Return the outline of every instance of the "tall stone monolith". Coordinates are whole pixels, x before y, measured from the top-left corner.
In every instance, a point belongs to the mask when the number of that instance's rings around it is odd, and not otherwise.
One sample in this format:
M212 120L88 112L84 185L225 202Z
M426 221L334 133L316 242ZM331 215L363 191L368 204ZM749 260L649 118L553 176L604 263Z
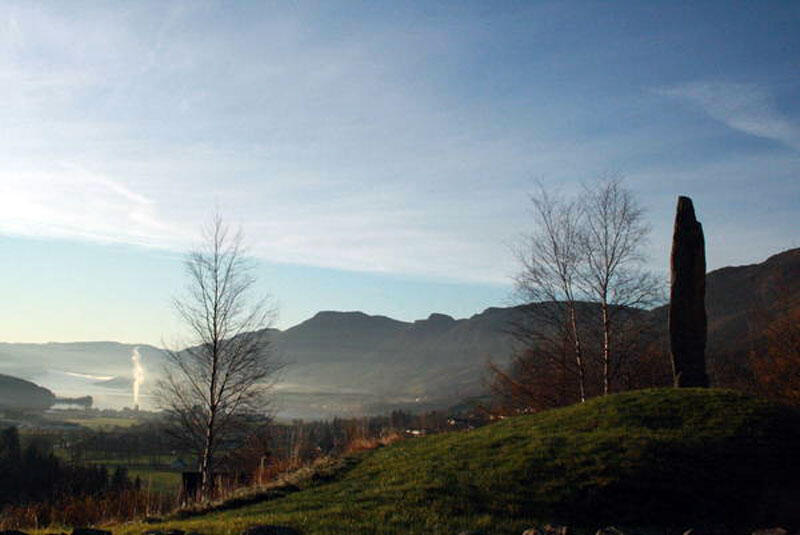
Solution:
M701 224L697 221L691 199L681 195L678 200L674 229L671 257L671 279L669 321L670 341L675 385L681 387L708 387L709 383L705 362L705 354L707 331L707 320L705 304L705 273L706 269L704 237Z

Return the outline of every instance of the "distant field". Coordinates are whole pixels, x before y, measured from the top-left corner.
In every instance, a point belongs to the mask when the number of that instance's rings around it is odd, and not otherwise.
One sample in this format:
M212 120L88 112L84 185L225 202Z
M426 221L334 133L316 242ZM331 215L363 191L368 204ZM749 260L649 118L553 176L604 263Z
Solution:
M125 428L133 426L139 423L139 420L131 418L121 418L101 417L99 418L78 418L66 419L64 421L86 427L93 430L109 430L115 427L120 427Z
M106 466L110 471L119 466L127 467L129 479L134 480L137 476L141 479L142 489L148 489L154 492L172 494L180 490L182 475L180 470L168 468L174 457L170 456L161 456L157 458L158 464L150 464L151 458L150 456L131 459L133 460L117 459L90 459L85 462L92 464Z
M172 455L141 455L138 456L114 458L90 457L86 460L87 463L105 465L110 467L117 466L127 466L131 467L150 466L162 468L166 470L177 458ZM185 459L188 457L181 457Z
M164 455L152 456L148 455L129 458L89 458L84 460L85 463L105 466L111 471L120 466L128 468L128 477L132 480L139 476L143 489L148 489L154 492L170 494L177 494L181 486L182 470L170 468L176 457L172 455ZM191 464L187 466L193 466L194 462L187 456L180 457Z

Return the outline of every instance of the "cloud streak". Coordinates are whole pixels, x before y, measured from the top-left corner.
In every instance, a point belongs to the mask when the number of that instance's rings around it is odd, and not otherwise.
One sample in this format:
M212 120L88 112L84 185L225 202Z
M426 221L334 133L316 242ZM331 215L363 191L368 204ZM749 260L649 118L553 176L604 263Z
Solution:
M177 244L182 234L181 230L170 226L157 216L155 202L100 174L96 174L74 163L63 162L47 170L40 167L35 169L4 171L0 173L0 231L12 235L46 238L63 238L115 243L125 243L168 248Z
M657 90L658 94L681 99L699 107L712 118L735 130L754 136L775 141L800 152L800 126L785 118L779 111L770 92L758 85L754 84L723 82L693 82L685 84Z

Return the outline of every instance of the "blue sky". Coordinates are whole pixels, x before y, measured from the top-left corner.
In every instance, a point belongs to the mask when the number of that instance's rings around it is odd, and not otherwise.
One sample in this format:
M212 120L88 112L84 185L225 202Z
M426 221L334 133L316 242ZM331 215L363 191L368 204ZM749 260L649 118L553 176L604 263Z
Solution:
M567 193L600 173L621 172L648 212L653 231L649 252L653 269L665 271L676 195L691 195L707 233L709 267L757 262L783 249L800 246L800 4L793 2L423 2L4 2L0 7L0 272L6 304L0 312L0 341L111 340L158 343L179 331L169 304L182 285L181 257L215 209L241 228L259 264L260 289L272 293L280 306L279 327L291 326L321 310L359 310L411 320L438 311L466 317L488 306L509 304L509 277L517 269L508 247L529 224L526 195L536 178Z

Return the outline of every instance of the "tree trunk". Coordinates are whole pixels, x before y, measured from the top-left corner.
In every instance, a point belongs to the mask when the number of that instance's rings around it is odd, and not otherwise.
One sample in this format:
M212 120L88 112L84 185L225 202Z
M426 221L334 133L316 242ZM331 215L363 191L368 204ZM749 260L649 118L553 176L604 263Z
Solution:
M610 393L610 361L611 359L610 352L610 327L609 308L607 302L604 300L602 304L603 340L603 392L605 396Z
M206 432L205 442L200 462L201 484L201 493L203 499L210 499L213 486L212 461L214 436L213 419L208 422Z
M585 373L580 340L577 324L577 317L574 303L570 303L570 318L574 339L576 362L578 367L579 389L581 402L585 402L586 398L585 387Z

